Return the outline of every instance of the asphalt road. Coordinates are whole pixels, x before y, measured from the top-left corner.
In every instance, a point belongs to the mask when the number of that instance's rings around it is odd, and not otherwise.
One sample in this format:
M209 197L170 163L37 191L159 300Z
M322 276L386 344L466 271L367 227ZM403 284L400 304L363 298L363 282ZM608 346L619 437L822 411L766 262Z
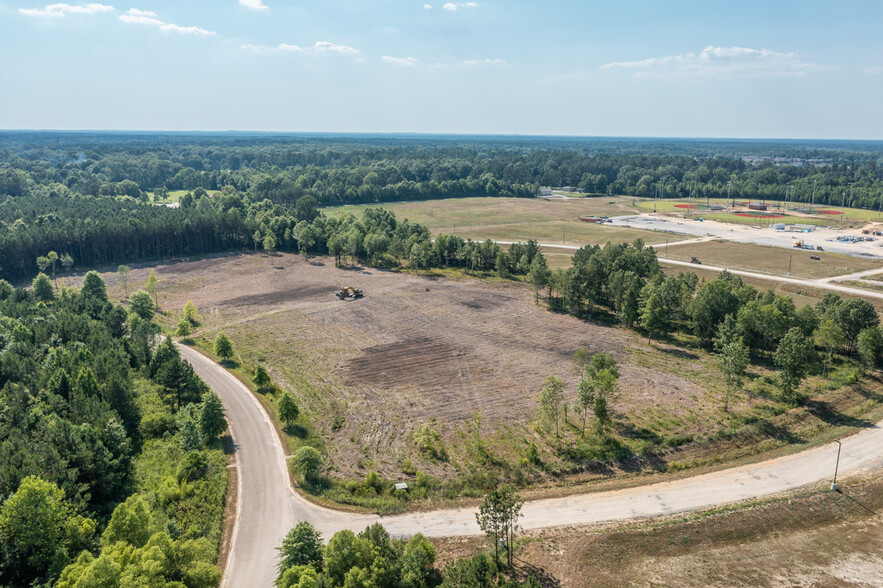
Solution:
M236 445L239 478L238 515L229 559L221 586L271 586L276 574L277 548L288 530L301 520L311 521L327 540L337 531L346 528L357 531L378 520L394 535L454 536L480 534L472 509L452 509L383 517L343 513L316 506L295 493L289 484L282 445L264 410L248 389L220 365L188 347L180 346L182 357L191 363L198 374L218 393L225 405ZM638 518L696 510L784 492L833 477L838 448L835 442L803 452L767 461L678 480L627 489L528 502L523 509L522 527L529 529ZM883 467L883 422L844 439L839 471L842 475Z

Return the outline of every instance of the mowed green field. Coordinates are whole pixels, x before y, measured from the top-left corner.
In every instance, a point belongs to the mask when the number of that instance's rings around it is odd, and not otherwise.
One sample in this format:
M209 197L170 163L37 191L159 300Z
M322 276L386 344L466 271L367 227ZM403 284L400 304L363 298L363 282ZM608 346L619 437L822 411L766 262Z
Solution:
M686 217L749 225L767 225L776 223L795 224L810 224L820 226L837 226L853 224L862 224L878 220L878 211L835 206L817 205L812 210L838 211L843 213L842 220L840 214L824 214L820 213L804 214L789 214L782 217L756 217L736 215L730 212L710 211L700 207L707 203L726 206L727 199L682 199L664 200L642 199L636 202L636 206L640 211L682 215ZM803 208L809 205L797 202L796 207ZM683 205L696 205L700 208L683 208ZM768 204L782 204L778 202L772 203L768 201ZM789 203L789 210L793 208Z
M394 212L397 217L426 225L433 234L454 234L475 240L524 241L531 238L544 243L577 245L630 242L639 237L649 244L663 243L668 236L664 233L583 222L579 221L579 216L610 216L636 213L631 197L597 197L573 199L536 199L479 197L368 205L350 205L323 209L326 214L333 216L348 212L357 213L370 206L380 206Z

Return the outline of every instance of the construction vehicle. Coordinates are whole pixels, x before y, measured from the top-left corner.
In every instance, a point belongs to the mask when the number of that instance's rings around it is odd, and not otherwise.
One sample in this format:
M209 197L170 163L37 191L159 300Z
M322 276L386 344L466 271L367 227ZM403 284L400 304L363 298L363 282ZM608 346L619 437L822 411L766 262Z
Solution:
M794 248L803 248L804 242L803 240L796 241L793 245Z
M699 264L701 265L702 263L697 257L693 256L692 255L690 262L691 263L695 264Z
M363 290L359 288L355 288L351 286L343 286L340 290L335 292L335 295L341 300L352 299L356 299L360 298L364 296Z

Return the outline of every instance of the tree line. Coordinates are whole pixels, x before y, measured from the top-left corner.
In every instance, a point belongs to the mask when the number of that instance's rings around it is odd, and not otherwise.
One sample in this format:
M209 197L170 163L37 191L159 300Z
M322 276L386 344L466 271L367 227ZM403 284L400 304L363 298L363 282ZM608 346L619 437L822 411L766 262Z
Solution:
M216 441L226 428L223 407L169 340L154 345L160 329L152 320L156 309L150 297L128 310L108 301L105 283L96 272L88 272L79 289L54 287L48 275L39 273L30 289L17 289L0 279L0 585L96 585L140 584L144 582L178 581L187 586L216 585L221 573L215 565L226 484L226 463Z
M743 283L740 277L725 271L714 279L700 282L695 274L666 275L662 273L654 250L639 239L632 243L585 246L574 253L571 269L551 271L535 268L528 275L538 290L548 290L547 300L550 306L581 318L612 316L624 327L641 330L651 340L680 332L694 337L698 345L715 351L720 355L721 369L730 385L736 384L744 372L748 355L759 360L771 360L778 367L780 387L784 399L789 402L800 401L799 385L808 374L817 369L826 372L833 352L857 354L867 369L879 366L883 349L883 335L877 310L867 301L860 298L843 299L835 293L829 293L815 306L796 307L791 297L777 295L771 290L763 292Z

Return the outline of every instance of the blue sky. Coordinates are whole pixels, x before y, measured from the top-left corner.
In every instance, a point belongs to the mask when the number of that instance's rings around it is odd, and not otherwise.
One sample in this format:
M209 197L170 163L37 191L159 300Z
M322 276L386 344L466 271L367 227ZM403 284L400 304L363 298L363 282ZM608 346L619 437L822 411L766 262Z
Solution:
M238 130L333 132L414 132L641 136L883 139L883 40L883 1L741 1L735 2L659 0L579 1L476 0L472 2L389 0L188 0L184 1L110 0L56 4L0 1L0 129Z

